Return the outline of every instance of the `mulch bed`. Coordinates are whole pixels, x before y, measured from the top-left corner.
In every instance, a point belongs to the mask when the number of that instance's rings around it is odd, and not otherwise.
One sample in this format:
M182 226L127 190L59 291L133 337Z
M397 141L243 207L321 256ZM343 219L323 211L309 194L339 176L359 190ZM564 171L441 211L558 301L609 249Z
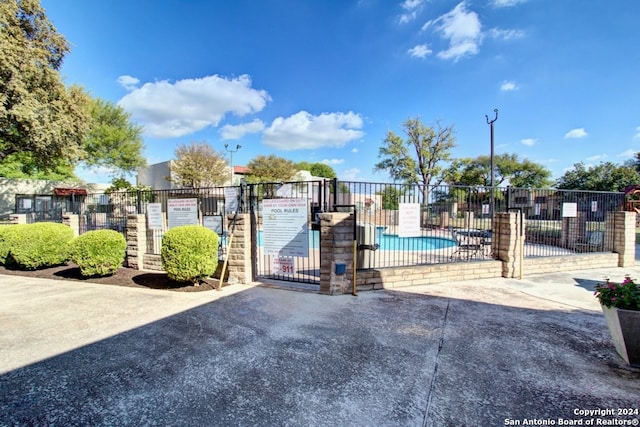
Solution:
M73 264L59 266L34 270L18 270L8 269L0 265L0 274L19 276L94 283L119 286L186 292L197 292L214 290L220 279L213 278L209 278L203 281L197 286L189 282L177 282L169 279L166 273L162 272L144 271L121 267L115 274L110 276L94 277L85 278L81 275L79 267ZM223 287L227 284L223 282Z

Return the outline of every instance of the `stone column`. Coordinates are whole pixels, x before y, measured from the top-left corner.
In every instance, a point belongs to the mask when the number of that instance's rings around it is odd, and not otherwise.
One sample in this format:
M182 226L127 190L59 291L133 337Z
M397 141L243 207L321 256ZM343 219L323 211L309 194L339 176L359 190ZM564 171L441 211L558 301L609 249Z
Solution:
M126 262L128 267L133 269L142 270L144 267L143 259L146 247L146 216L143 214L133 214L127 216L126 241L127 241Z
M636 250L635 236L636 212L620 211L618 212L611 212L610 215L613 215L613 223L614 227L613 232L613 252L619 253L618 260L618 267L627 267L635 265L635 248Z
M506 213L496 213L494 217L492 240L492 250L496 258L502 261L503 265L503 271L502 276L508 278L520 277L522 269L521 260L523 256L524 240L526 236L520 236L520 220L524 221L524 217L516 212L510 212Z
M62 218L62 222L63 224L68 226L73 230L74 234L74 236L78 236L79 234L80 227L79 226L79 215L75 214L64 214Z
M354 261L354 224L355 218L353 213L332 212L320 214L320 245L321 249L320 272L320 293L334 295L349 293L353 289ZM344 265L344 270L337 268L335 264Z
M253 265L251 257L251 239L250 214L237 214L235 228L233 231L233 238L227 254L227 259L228 283L233 284L237 283L248 284L253 281ZM227 219L229 233L232 232L234 214L228 214Z

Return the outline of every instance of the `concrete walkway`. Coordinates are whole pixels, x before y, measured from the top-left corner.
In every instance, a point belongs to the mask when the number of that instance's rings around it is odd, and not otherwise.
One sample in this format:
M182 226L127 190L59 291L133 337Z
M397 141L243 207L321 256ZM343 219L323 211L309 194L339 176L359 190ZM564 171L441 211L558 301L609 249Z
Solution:
M220 292L183 293L5 276L0 276L0 425L27 425L316 426L490 426L523 425L524 420L572 420L578 422L619 419L640 419L640 415L610 415L604 410L640 409L640 370L627 367L614 351L592 287L606 275L617 281L627 274L640 278L640 267L622 269L594 270L529 277L524 280L495 279L418 287L400 291L361 292L359 296L332 297L257 286L233 285Z

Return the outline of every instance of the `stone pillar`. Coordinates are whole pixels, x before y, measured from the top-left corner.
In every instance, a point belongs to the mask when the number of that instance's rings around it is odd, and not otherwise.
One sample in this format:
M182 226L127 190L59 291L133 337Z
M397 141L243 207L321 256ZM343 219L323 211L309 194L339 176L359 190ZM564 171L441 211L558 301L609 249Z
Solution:
M449 213L448 211L444 211L440 213L440 227L444 229L448 228L450 224L450 218Z
M465 211L464 214L464 227L468 229L475 228L473 227L474 223L474 212L472 211Z
M78 236L80 234L79 231L80 230L79 223L79 215L75 214L64 214L62 218L62 222L63 224L68 226L73 230L74 234L74 236Z
M496 213L494 217L492 240L492 250L496 258L502 261L503 265L502 271L502 276L506 278L520 277L522 269L521 261L523 256L524 242L525 236L520 236L520 220L524 221L524 216L517 212L509 212L505 213Z
M636 250L635 236L636 212L620 211L618 212L611 212L610 215L613 215L613 223L614 227L613 232L613 252L619 253L618 260L618 267L627 267L635 265L635 248Z
M320 293L334 295L350 293L353 287L354 263L354 224L355 218L353 213L332 212L320 214L320 245L321 249L320 274ZM341 264L345 266L344 274L337 274L336 264Z
M126 262L128 267L133 269L142 270L144 267L143 259L146 247L146 216L143 214L133 214L127 216L126 241L127 241Z
M238 214L236 218L235 228L233 230L233 238L227 254L227 259L228 283L233 284L237 283L248 284L253 281L253 265L251 255L251 229L250 214ZM233 226L234 214L229 214L227 218L228 228L230 234Z

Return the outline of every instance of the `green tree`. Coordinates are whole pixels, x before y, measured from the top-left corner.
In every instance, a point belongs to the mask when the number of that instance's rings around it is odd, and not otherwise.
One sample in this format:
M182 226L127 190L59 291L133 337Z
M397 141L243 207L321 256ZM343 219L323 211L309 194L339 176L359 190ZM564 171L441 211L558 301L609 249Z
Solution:
M274 183L291 181L298 171L295 164L291 161L272 154L268 156L262 155L257 156L247 164L248 172L247 181L251 183Z
M633 167L622 165L618 165L611 162L602 162L597 165L587 167L583 162L574 164L574 168L564 173L556 182L556 188L561 189L583 190L594 191L610 191L619 192L623 191L626 186L640 184L640 174Z
M392 131L388 131L383 144L379 149L379 158L382 160L375 165L374 171L387 171L392 179L408 184L421 184L423 202L427 204L429 187L438 184L443 172L441 164L450 159L450 151L455 145L454 126L441 126L440 122L436 122L433 127L425 126L419 118L407 119L403 124L403 129L407 137L406 141Z
M382 208L389 210L399 210L399 201L401 197L405 195L406 192L404 188L400 188L396 186L390 185L386 185L383 189L377 192L377 194L382 196Z
M61 80L59 69L70 47L64 37L57 32L37 0L1 0L0 8L0 162L15 153L30 152L33 163L40 169L55 168L59 159L79 160L82 156L82 143L89 122L86 105L88 101L87 95L80 88L73 86L68 89Z
M314 176L319 177L330 178L329 179L337 177L335 170L330 166L326 164L318 162L314 163L303 161L295 164L295 167L299 170L305 170L310 172Z
M49 167L43 169L37 166L32 154L29 152L20 152L8 155L4 160L0 161L0 176L8 178L38 179L64 181L79 181L78 177L74 174L75 165L67 159L60 158L51 163Z
M194 188L215 186L224 184L228 178L228 167L223 154L218 153L209 145L203 142L198 143L192 142L191 144L178 146L175 151L176 159L169 163L169 167L171 176L166 178L182 187L189 187Z
M516 154L501 154L494 156L494 185L498 187L508 181L510 185L520 188L541 188L550 186L552 183L549 179L552 173L544 166L528 160L529 159L520 160ZM454 160L444 174L444 181L452 185L479 186L487 187L491 185L491 161L489 156L483 155L475 158L463 158Z
M90 101L88 110L91 118L89 130L83 141L83 162L89 166L98 166L109 169L114 176L121 176L128 173L133 173L139 168L146 165L146 159L142 156L143 144L141 135L142 127L132 123L130 115L121 107L107 101L97 98Z

